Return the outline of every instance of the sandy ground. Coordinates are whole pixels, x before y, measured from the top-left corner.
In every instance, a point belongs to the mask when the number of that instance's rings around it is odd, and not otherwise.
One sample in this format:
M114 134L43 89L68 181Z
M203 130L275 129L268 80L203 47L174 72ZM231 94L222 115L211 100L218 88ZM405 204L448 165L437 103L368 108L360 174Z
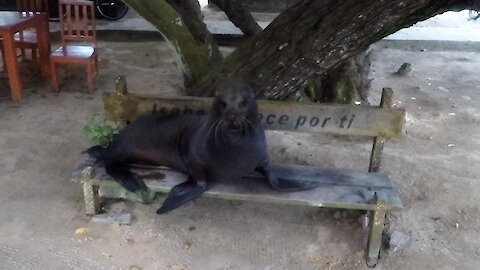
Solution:
M182 90L181 78L166 44L153 42L129 43L100 42L101 73L95 82L97 90L93 96L86 95L85 78L81 69L73 69L60 94L51 93L47 83L32 72L25 76L25 99L13 104L6 96L6 76L0 72L0 140L0 269L126 269L136 266L146 269L192 269L196 270L255 269L367 269L363 258L367 234L358 221L361 212L339 212L331 210L218 200L202 198L165 216L158 216L154 213L162 198L149 205L126 202L125 206L135 217L131 226L93 224L84 214L81 187L69 181L70 173L84 157L81 152L91 144L80 131L94 112L101 112L101 93L113 90L115 75L127 74L130 92L180 94ZM404 249L392 254L383 253L378 269L477 269L480 262L480 214L478 196L480 189L477 177L480 173L480 137L477 126L480 122L480 99L479 84L480 54L476 52L390 49L377 44L374 48L372 103L378 105L381 87L392 87L395 92L395 103L409 111L405 136L386 143L383 170L390 172L406 206L402 211L391 213L392 229L408 234L410 239ZM271 156L275 160L342 168L367 169L370 145L363 141L335 139L328 137L278 133L268 133ZM412 77L402 78L391 74L404 62L411 62L415 70ZM89 229L85 235L75 235L74 231L81 226ZM23 64L24 74L29 73L31 65Z

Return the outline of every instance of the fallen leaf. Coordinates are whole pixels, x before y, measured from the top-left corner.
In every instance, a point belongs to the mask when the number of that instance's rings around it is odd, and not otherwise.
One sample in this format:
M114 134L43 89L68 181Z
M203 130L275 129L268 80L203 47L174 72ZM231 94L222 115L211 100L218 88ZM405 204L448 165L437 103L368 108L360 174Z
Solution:
M190 248L192 244L190 241L185 241L184 244L184 249L186 250L190 249Z
M80 227L76 229L74 233L77 235L82 235L88 233L88 228L84 227Z
M309 259L310 263L314 265L315 265L319 262L319 258L312 256L310 256Z
M185 269L182 265L176 264L172 265L170 267L171 270L185 270Z
M325 270L330 270L334 269L337 263L338 262L332 261L330 261L326 263L325 268L326 266Z
M135 243L134 239L130 238L127 238L126 241L128 244L134 244Z

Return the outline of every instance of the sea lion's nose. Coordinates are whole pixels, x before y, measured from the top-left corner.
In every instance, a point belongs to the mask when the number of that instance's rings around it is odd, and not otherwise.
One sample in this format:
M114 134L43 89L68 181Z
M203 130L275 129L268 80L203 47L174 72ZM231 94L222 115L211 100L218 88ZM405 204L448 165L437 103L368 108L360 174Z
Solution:
M224 114L226 116L224 117L230 120L234 118L235 118L235 112L231 110L226 110Z
M233 124L236 126L238 126L242 124L242 120L239 116L237 119L236 117L233 121Z

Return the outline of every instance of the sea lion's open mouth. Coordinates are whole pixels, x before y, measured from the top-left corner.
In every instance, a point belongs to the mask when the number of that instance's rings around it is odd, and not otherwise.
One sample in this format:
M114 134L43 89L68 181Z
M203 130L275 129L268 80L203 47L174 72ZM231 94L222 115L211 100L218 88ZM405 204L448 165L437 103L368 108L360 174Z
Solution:
M227 127L230 131L234 131L238 132L242 131L245 127L244 128L245 122L245 118L243 117L235 117L231 119L228 122Z
M236 132L240 132L243 128L242 129L242 124L240 123L230 122L229 124L228 122L227 128L229 131Z

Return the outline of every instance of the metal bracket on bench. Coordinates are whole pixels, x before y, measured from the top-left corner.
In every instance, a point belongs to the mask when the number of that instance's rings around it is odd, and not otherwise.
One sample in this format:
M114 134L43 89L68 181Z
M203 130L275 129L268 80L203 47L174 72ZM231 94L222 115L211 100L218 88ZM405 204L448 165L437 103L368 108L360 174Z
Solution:
M374 201L375 205L374 209L370 213L369 230L369 234L368 238L366 259L368 267L372 268L376 266L378 261L382 242L382 236L384 228L386 212L388 208L387 200L386 195L382 192L375 192L374 197Z

